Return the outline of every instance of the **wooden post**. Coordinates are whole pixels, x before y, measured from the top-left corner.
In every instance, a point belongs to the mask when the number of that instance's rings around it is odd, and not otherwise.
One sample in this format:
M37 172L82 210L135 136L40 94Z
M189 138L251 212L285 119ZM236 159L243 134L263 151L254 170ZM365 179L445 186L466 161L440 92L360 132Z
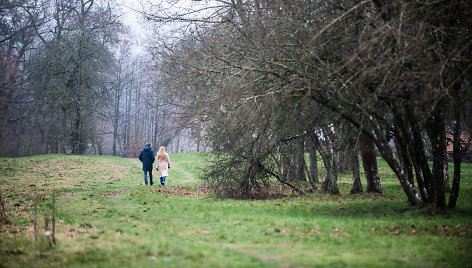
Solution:
M45 222L44 230L45 232L49 231L49 219L48 215L44 215L44 224Z
M37 244L38 236L37 213L37 206L38 198L39 197L35 196L34 201L34 245L36 246Z
M53 193L52 196L52 242L53 246L54 246L56 242L55 239L55 193Z
M0 191L0 206L1 204L0 211L0 226L5 224L10 224L11 222L8 218L7 211L6 211L2 197L2 193Z

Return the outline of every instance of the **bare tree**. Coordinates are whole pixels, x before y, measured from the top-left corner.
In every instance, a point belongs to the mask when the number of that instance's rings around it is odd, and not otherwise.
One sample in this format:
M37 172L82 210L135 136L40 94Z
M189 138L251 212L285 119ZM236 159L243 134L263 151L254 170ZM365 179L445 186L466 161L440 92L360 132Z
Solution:
M72 153L84 153L88 145L96 143L96 118L98 107L104 104L107 97L106 84L107 70L112 58L108 46L114 42L115 35L120 27L110 7L95 6L93 0L85 1L81 0L72 2L68 1L56 1L53 13L54 23L50 32L39 36L43 44L36 52L29 66L29 77L37 111L42 115L43 120L37 120L39 126L47 127L46 134L52 137L52 147L61 146L60 151L64 153L67 145Z
M5 156L19 156L23 154L39 153L41 149L37 131L28 131L32 126L29 114L31 101L28 97L27 86L27 78L25 75L25 60L34 44L36 33L36 29L46 22L44 14L45 7L41 1L31 1L19 0L17 1L2 1L0 4L0 147L2 148L0 155ZM23 140L17 139L21 135L27 135Z
M331 179L323 184L335 193L336 175L335 150L329 149L336 140L343 139L336 127L340 118L349 122L371 141L363 152L370 152L370 163L363 163L370 170L368 190L381 191L376 168L373 142L379 153L395 173L411 205L434 203L441 209L446 205L444 188L445 128L447 107L459 96L470 102L470 92L449 90L459 83L463 89L470 79L471 63L467 61L472 47L468 33L471 28L471 2L460 0L450 2L356 1L218 1L199 17L195 17L198 12L168 16L153 13L148 19L161 23L172 21L186 22L187 28L192 33L168 46L169 73L167 81L174 80L175 88L185 101L187 114L205 123L208 130L208 139L213 142L213 150L221 152L222 159L215 166L213 175L218 178L234 176L230 162L244 165L246 181L239 177L243 186L273 176L286 183L285 176L275 172L279 166L267 160L280 148L288 147L284 143L306 135L307 130L322 130L323 134L318 136L318 148ZM319 107L335 114L327 119L320 116ZM428 167L427 154L433 157L433 168ZM295 117L302 125L293 124ZM431 152L425 145L431 144Z

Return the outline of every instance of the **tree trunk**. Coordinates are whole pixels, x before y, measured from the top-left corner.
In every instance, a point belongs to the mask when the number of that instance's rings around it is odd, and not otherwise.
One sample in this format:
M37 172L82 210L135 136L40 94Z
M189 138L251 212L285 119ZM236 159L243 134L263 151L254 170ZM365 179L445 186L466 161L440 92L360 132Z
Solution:
M395 144L395 146L397 149L397 156L401 165L403 170L406 171L406 177L408 180L410 184L414 185L413 164L413 162L409 153L407 140L405 140L403 136L401 138L398 134L397 136L394 140Z
M443 164L444 180L443 179L444 185L444 189L446 193L449 193L451 189L450 186L449 169L448 165L447 152L444 158Z
M293 161L294 163L293 167L294 169L294 179L298 181L306 181L305 172L306 164L305 160L304 147L304 140L302 139L298 139L294 141L293 151L294 157Z
M325 147L322 146L320 141L319 141L318 137L314 136L313 135L312 140L317 148L319 148L319 152L323 160L323 163L326 169L327 174L325 179L322 184L321 191L322 193L333 194L339 194L339 189L337 183L337 175L338 177L336 162L335 152L332 152L332 147L325 143Z
M102 151L101 144L98 138L96 137L95 136L93 144L95 153L95 155L102 155Z
M196 139L197 145L196 151L199 152L200 152L200 142L201 138L200 137L200 133L198 133L197 140Z
M114 156L116 156L116 147L117 133L117 129L114 125L113 136L112 154Z
M305 172L306 165L304 157L304 148L303 141L295 140L291 140L285 145L283 150L281 150L282 177L288 181L306 181Z
M57 135L57 133L54 137L52 144L51 152L54 154L57 154L59 151L59 141Z
M291 158L287 153L282 150L281 149L280 156L280 160L282 172L282 178L284 181L288 181L290 180L289 175L289 170L290 166L289 159Z
M118 94L115 99L115 108L113 118L113 135L112 152L113 156L114 156L118 155L116 153L118 134L119 115L119 107L120 97Z
M444 173L443 166L445 154L445 141L446 143L445 134L445 126L444 119L441 115L440 111L434 111L433 116L430 120L427 125L427 129L428 135L430 139L432 148L433 164L432 174L433 178L434 194L434 199L437 208L444 209L446 206L445 200L444 181Z
M448 208L454 208L456 207L457 199L459 194L460 186L461 170L462 154L460 146L460 128L456 126L454 132L453 150L454 172L452 186L450 193L448 205ZM455 125L459 125L458 121Z
M378 169L377 164L374 143L370 137L366 133L361 133L361 152L364 170L366 176L367 182L367 192L371 192L382 193L382 190L378 173Z
M454 119L455 121L453 137L453 150L454 172L452 186L450 193L448 204L448 208L455 208L460 188L461 168L462 156L462 152L460 142L461 135L461 131L460 104L455 104L454 107Z
M382 153L382 156L387 163L394 172L400 183L403 190L407 197L410 204L416 206L422 204L422 200L419 197L413 184L412 185L406 175L406 171L403 168L399 163L394 154L393 150L388 143L388 140L381 138L377 140L377 145L382 149L378 150ZM380 128L374 128L375 136L380 137L384 134Z
M421 197L424 202L432 203L434 199L432 193L432 176L430 168L425 154L424 143L423 138L422 138L417 126L413 123L411 126L413 137L414 146L411 146L414 151L413 155L416 162L412 163L419 166L414 168L421 170L421 175L417 169L416 177Z
M67 126L66 121L66 110L65 108L61 108L62 112L61 132L60 150L60 154L66 154L66 133Z
M346 155L349 153L343 150L344 151L340 151L337 155L338 155L336 163L338 173L345 173L349 168L349 158L351 158Z
M339 189L337 183L337 168L335 164L336 163L336 159L333 154L332 156L331 161L327 159L322 162L324 162L327 173L326 178L323 183L322 186L321 191L322 193L333 194L339 194ZM323 153L320 152L320 153L323 157Z
M157 146L158 140L157 136L158 138L159 126L161 126L162 127L164 122L161 121L159 115L159 109L157 108L156 107L155 112L153 115L153 129L151 130L153 134L152 137L152 142L154 146ZM163 116L166 117L165 110ZM156 148L157 150L157 147Z
M318 175L317 152L315 145L310 141L308 146L309 150L310 170L310 175L312 179L315 183L320 183Z
M76 112L76 116L74 122L72 134L72 154L80 154L80 133L81 117L81 113L80 104L78 103L75 104Z
M363 189L360 177L360 173L359 160L357 146L356 146L353 151L352 158L351 170L353 175L353 182L352 187L350 193L353 194L359 193L363 192Z

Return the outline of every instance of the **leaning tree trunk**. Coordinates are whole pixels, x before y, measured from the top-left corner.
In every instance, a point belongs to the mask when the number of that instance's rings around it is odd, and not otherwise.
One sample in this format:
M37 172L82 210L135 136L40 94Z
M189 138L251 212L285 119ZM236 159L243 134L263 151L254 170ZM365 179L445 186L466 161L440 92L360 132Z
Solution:
M432 176L430 168L428 162L426 158L423 138L418 130L419 128L416 124L412 124L411 129L413 136L413 146L410 147L413 151L412 155L413 155L415 160L413 164L419 166L414 168L418 169L417 172L417 180L420 193L423 201L428 203L432 203L434 199L432 195L433 190L432 181Z
M388 164L395 174L398 179L403 190L407 197L410 204L414 206L421 205L423 203L418 194L414 186L410 181L406 174L406 171L400 164L388 142L388 139L387 139L381 135L384 135L383 131L379 128L373 128L374 132L377 137L381 137L376 141L376 145L378 146L383 158Z
M339 188L337 184L337 177L338 175L336 163L336 158L334 153L332 154L327 154L326 160L325 158L323 158L323 162L324 162L327 174L326 173L326 178L323 183L321 188L321 192L329 194L339 194ZM323 156L321 152L319 153Z
M321 193L334 194L339 194L339 189L337 183L337 170L335 152L332 151L333 147L329 145L329 141L325 142L324 146L322 146L320 141L315 135L312 139L318 149L319 147L319 152L323 160L323 163L326 169L326 177L322 184L321 189Z
M371 192L382 193L382 190L378 173L377 161L375 152L374 143L370 137L366 133L361 133L361 152L364 170L366 176L367 182L367 192Z

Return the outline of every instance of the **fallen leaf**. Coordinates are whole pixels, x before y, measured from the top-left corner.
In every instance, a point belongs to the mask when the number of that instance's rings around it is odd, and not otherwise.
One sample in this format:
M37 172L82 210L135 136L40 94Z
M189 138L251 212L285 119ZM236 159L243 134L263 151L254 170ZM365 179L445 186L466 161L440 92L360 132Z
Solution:
M282 227L281 232L284 233L291 233L291 230L288 229L284 227Z
M442 228L443 233L444 232L448 232L450 228L449 226L443 225Z

